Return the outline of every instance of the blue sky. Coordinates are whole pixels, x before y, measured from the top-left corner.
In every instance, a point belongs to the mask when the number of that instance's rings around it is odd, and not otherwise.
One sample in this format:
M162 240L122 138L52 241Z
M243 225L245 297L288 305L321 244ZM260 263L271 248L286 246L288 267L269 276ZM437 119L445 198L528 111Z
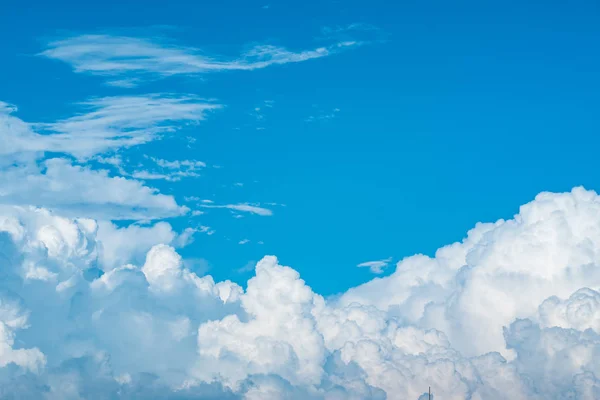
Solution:
M598 175L600 5L596 2L468 1L311 1L299 3L268 1L106 1L9 2L0 8L0 252L0 397L56 400L87 399L384 400L426 399L429 386L436 399L600 399L600 320L600 201Z
M169 2L90 3L60 2L4 5L0 21L0 33L4 37L0 67L0 100L19 108L13 115L24 121L52 123L86 111L79 103L106 96L183 95L206 99L219 106L192 124L182 119L174 122L162 139L94 154L106 157L120 155L129 174L139 163L152 164L146 156L170 161L195 159L207 165L178 181L135 179L174 198L178 205L205 213L165 218L177 229L211 227L207 232L197 232L193 243L179 251L185 258L206 260L215 279L231 279L243 284L253 273L245 266L267 254L277 254L282 263L294 266L315 291L329 296L372 278L370 268L356 268L360 263L391 258L393 262L415 253L432 254L439 246L461 239L476 222L509 218L540 191L563 191L579 185L598 190L597 164L600 55L595 49L600 38L599 7L597 2L447 2L319 1L294 4L273 1ZM73 71L76 62L85 62L85 56L67 60L40 54L58 41L78 39L86 35L127 38L162 48L175 47L221 60L235 60L250 49L268 44L297 53L326 47L329 54L298 62L243 69L183 72L170 75L142 68L115 74ZM250 204L273 211L271 217L214 206ZM112 177L120 174L113 166L86 160L91 169L108 169ZM107 82L117 79L133 79L133 87L110 86ZM45 158L62 153L60 148L46 151Z

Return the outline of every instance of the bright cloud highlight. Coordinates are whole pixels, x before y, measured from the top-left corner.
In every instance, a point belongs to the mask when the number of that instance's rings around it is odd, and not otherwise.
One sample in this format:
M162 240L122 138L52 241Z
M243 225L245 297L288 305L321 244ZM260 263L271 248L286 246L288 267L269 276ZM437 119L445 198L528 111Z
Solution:
M476 225L462 242L440 248L434 257L417 255L400 260L391 276L377 278L330 300L316 293L292 270L270 255L258 262L245 290L230 281L216 282L209 276L199 276L187 269L185 261L169 243L177 243L177 235L166 225L119 227L89 219L72 219L38 208L0 206L0 257L3 267L0 288L0 392L4 397L21 396L62 399L97 398L342 399L422 399L429 385L438 399L531 399L596 398L600 392L600 371L596 356L600 350L600 290L600 195L578 187L569 193L541 193L512 219Z

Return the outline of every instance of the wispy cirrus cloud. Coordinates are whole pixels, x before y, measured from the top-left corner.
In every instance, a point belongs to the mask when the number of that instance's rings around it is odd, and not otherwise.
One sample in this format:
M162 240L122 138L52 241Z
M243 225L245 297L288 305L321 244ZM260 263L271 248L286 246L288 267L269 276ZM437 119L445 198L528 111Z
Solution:
M194 96L154 94L141 96L121 96L92 99L79 104L84 109L82 113L62 120L46 123L27 123L13 116L17 108L6 103L0 103L0 140L3 144L0 148L0 156L15 155L21 153L52 152L68 154L78 158L86 158L99 154L125 147L129 147L146 143L156 139L169 132L174 132L183 125L198 122L204 119L207 113L221 107L220 105Z
M134 87L145 79L178 75L188 75L227 71L246 71L265 68L274 65L301 62L330 55L347 48L357 46L362 42L348 40L338 41L324 46L308 50L294 51L278 46L263 44L254 46L237 57L230 59L208 56L198 48L178 46L160 40L126 36L115 36L103 34L76 36L48 43L47 48L40 55L70 64L75 72L110 77L108 84L121 87Z
M175 131L183 125L197 122L205 118L205 113L220 106L192 96L147 95L142 96L108 97L93 99L83 103L85 111L72 117L49 123L28 123L15 116L17 108L6 103L0 104L0 203L43 206L74 216L89 215L102 219L154 219L181 215L188 211L186 207L180 207L172 196L160 194L156 189L147 186L133 175L126 172L126 166L120 156L105 153L149 142ZM157 159L153 161L166 171L165 176L175 180L179 176L196 174L195 170L202 167L205 163L189 160L171 162ZM103 169L96 169L88 162L93 157L97 162L114 167L121 176L113 176ZM47 153L56 153L77 158L78 162L63 156L46 159Z
M245 212L262 216L273 216L273 211L269 209L255 205L253 205L246 203L237 204L217 205L212 204L208 203L209 204L203 204L199 207L208 208L217 208L228 209L241 212Z

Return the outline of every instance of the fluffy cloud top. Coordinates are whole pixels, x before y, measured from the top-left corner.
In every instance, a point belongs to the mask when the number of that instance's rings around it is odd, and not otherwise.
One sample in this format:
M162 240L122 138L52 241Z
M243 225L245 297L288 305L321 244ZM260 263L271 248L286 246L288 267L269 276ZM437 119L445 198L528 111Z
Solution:
M260 261L245 290L229 281L216 283L210 276L199 276L187 269L185 262L169 243L177 243L177 235L166 225L119 227L89 219L69 219L41 209L6 206L0 208L0 395L4 398L24 397L56 399L103 398L334 399L422 399L430 385L435 397L447 399L592 399L600 397L600 263L600 196L580 187L567 194L542 193L510 220L476 226L463 241L439 249L434 258L418 255L401 260L391 276L374 279L331 300L314 293L293 269L280 265L272 255Z

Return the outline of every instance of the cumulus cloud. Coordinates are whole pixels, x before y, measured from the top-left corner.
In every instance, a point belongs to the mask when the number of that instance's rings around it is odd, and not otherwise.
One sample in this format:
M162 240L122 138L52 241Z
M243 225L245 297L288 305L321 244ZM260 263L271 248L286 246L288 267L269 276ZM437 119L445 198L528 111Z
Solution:
M161 221L149 226L144 226L136 224L120 227L112 222L104 221L98 221L98 227L97 240L102 250L99 255L98 262L103 270L110 270L120 266L132 263L140 263L145 257L148 251L154 246L160 244L168 244L178 247L184 247L190 243L193 235L197 230L189 228L180 233L175 232L169 223Z
M75 72L86 73L109 77L109 84L121 87L132 87L137 85L142 78L162 77L183 74L187 75L213 72L260 69L279 64L296 63L327 56L349 47L357 46L358 42L352 41L342 41L314 49L299 51L291 51L279 46L267 45L257 45L249 49L236 58L230 59L208 56L196 48L177 46L164 42L142 38L105 35L81 35L48 43L47 49L40 55L71 64Z
M345 305L354 302L371 304L381 309L399 313L406 321L441 330L448 334L455 347L469 355L492 351L505 351L501 328L516 318L525 318L534 314L539 304L551 296L568 297L574 292L595 282L600 278L600 271L596 267L600 254L597 243L590 238L600 234L600 227L595 222L594 216L600 209L600 203L595 193L578 188L567 194L542 193L531 203L524 205L514 219L488 224L478 224L462 243L456 243L439 249L434 258L419 255L406 258L398 263L395 273L388 277L370 282L348 291L341 300ZM463 334L465 330L473 331L468 337Z
M328 300L313 291L296 271L269 255L258 262L245 290L234 283L197 275L172 245L178 236L166 225L118 227L90 219L68 218L37 208L0 206L0 380L1 396L67 399L108 397L113 398L364 399L424 399L430 385L435 397L447 399L592 399L600 396L600 325L600 195L577 187L571 193L541 193L509 220L476 225L462 242L444 246L432 257L417 255L400 261L390 276L373 280Z

